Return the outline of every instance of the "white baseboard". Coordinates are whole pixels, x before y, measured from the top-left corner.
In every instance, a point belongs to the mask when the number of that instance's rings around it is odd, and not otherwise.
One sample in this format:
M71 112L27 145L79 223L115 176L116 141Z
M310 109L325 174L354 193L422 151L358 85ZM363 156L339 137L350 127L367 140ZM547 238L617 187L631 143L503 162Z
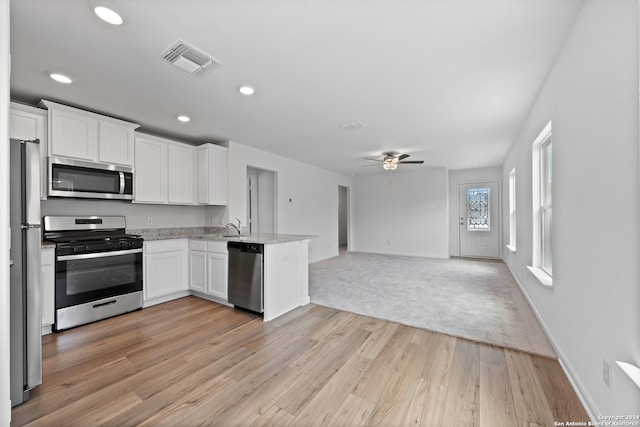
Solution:
M143 308L149 307L176 299L191 295L190 291L182 291L175 293L143 301Z
M508 263L505 262L510 273L516 283L522 292L527 302L550 342L554 350L558 356L558 361L585 410L590 418L592 423L596 424L598 412L586 389L573 369L562 349L555 339L551 331L546 324L524 288L511 269Z
M414 253L410 252L388 251L368 251L354 250L350 252L354 252L366 254L384 255L413 257L422 258L444 259L448 259L451 257L447 254L436 254Z
M190 290L190 295L194 296L214 302L223 305L230 307L235 307L231 304L229 304L227 300L224 300L220 298L215 297L196 291Z

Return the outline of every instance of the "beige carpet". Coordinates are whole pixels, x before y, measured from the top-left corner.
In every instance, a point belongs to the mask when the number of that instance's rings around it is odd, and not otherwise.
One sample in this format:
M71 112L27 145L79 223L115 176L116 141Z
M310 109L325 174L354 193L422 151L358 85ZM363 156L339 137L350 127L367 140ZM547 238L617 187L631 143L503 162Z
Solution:
M437 259L357 253L346 253L338 257L311 264L309 268L310 297L312 303L472 340L555 358L555 353L524 297L504 263L477 260L447 259Z

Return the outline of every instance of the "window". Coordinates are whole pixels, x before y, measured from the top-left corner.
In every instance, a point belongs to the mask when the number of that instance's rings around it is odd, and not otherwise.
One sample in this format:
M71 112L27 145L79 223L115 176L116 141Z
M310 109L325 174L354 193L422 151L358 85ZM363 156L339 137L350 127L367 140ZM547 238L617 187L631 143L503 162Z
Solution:
M491 231L490 216L490 188L476 188L467 190L467 231Z
M509 179L508 183L509 187L509 238L508 249L515 253L516 249L516 170L514 167L509 173Z
M552 128L550 121L532 145L532 173L533 237L533 253L532 266L528 269L545 285L552 286L552 283L552 207Z
M541 202L540 206L541 226L541 263L540 267L551 276L552 274L552 237L551 233L552 215L552 143L551 136L549 133L549 137L542 143L540 152L541 160L540 174L541 178L540 187L541 192L540 195Z

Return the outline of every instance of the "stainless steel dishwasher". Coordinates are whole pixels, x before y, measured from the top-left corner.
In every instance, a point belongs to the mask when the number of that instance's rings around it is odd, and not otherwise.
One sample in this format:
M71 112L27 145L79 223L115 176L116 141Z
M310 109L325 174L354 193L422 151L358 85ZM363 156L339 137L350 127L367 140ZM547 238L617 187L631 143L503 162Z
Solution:
M263 283L264 277L263 268L264 244L241 242L234 242L232 241L228 243L228 302L238 307L259 313L263 313Z

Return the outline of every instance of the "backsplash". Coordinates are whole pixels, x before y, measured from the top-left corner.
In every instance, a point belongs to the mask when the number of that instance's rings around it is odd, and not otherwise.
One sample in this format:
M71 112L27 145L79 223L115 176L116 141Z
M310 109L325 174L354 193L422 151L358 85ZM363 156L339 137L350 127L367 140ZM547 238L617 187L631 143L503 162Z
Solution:
M126 225L128 229L151 229L181 227L202 227L206 226L205 217L205 206L197 206L155 205L138 204L129 202L115 201L71 199L49 199L41 202L41 215L122 215L126 217Z

